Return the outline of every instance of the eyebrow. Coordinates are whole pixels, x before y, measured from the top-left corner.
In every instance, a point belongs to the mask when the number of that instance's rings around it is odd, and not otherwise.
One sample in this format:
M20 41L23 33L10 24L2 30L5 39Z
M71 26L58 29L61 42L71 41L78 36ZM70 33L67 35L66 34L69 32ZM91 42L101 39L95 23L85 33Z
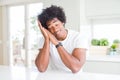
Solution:
M58 19L52 19L53 21L54 24L57 20ZM49 23L48 26L50 25Z

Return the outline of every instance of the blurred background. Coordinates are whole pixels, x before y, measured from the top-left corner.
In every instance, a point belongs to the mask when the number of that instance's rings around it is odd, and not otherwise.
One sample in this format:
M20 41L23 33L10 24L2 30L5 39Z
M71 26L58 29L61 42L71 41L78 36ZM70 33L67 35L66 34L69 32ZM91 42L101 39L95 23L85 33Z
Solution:
M42 36L38 27L37 28L37 23L36 19L38 14L41 13L42 9L51 5L58 5L64 8L65 14L66 12L67 22L65 27L69 29L73 29L83 34L89 42L89 49L87 53L87 58L85 66L83 67L83 71L88 72L106 73L115 74L120 74L120 29L119 31L120 23L120 1L118 0L0 0L0 65L15 66L35 67L34 62L35 58L38 53L38 45L39 37L41 37Z

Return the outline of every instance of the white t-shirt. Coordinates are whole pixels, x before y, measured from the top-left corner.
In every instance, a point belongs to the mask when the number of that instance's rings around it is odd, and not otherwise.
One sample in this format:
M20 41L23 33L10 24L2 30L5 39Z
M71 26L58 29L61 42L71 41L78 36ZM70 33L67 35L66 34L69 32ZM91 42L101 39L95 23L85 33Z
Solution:
M88 46L88 40L84 37L86 36L84 36L78 32L72 31L73 30L68 30L68 34L65 40L60 42L64 45L63 46L68 53L71 54L72 54L73 49L78 48L86 48L87 50ZM66 67L62 61L56 48L55 45L54 46L51 42L50 44L50 58L51 62L49 63L51 63L50 67L53 69L60 70L70 71L69 68ZM44 38L41 38L39 44L39 49L43 47L44 42Z

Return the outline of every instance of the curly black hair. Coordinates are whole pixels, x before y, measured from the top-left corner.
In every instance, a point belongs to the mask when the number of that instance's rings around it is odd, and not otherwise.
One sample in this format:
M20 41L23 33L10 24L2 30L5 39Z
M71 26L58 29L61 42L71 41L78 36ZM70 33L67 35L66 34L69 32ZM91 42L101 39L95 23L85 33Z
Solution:
M42 13L38 15L38 19L41 23L44 28L48 29L47 24L46 26L47 21L54 19L52 18L57 18L58 19L65 24L66 22L66 18L65 14L63 10L63 8L53 5L50 5L52 6L45 8L47 9L43 9Z

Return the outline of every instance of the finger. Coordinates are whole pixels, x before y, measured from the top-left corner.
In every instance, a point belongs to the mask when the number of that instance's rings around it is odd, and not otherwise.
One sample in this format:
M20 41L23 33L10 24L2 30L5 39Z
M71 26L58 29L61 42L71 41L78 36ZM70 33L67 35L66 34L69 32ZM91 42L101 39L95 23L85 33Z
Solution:
M44 29L43 28L40 21L38 19L38 25L40 29Z
M41 23L38 19L38 26L41 27L42 27Z
M41 25L40 21L38 19L38 25Z

